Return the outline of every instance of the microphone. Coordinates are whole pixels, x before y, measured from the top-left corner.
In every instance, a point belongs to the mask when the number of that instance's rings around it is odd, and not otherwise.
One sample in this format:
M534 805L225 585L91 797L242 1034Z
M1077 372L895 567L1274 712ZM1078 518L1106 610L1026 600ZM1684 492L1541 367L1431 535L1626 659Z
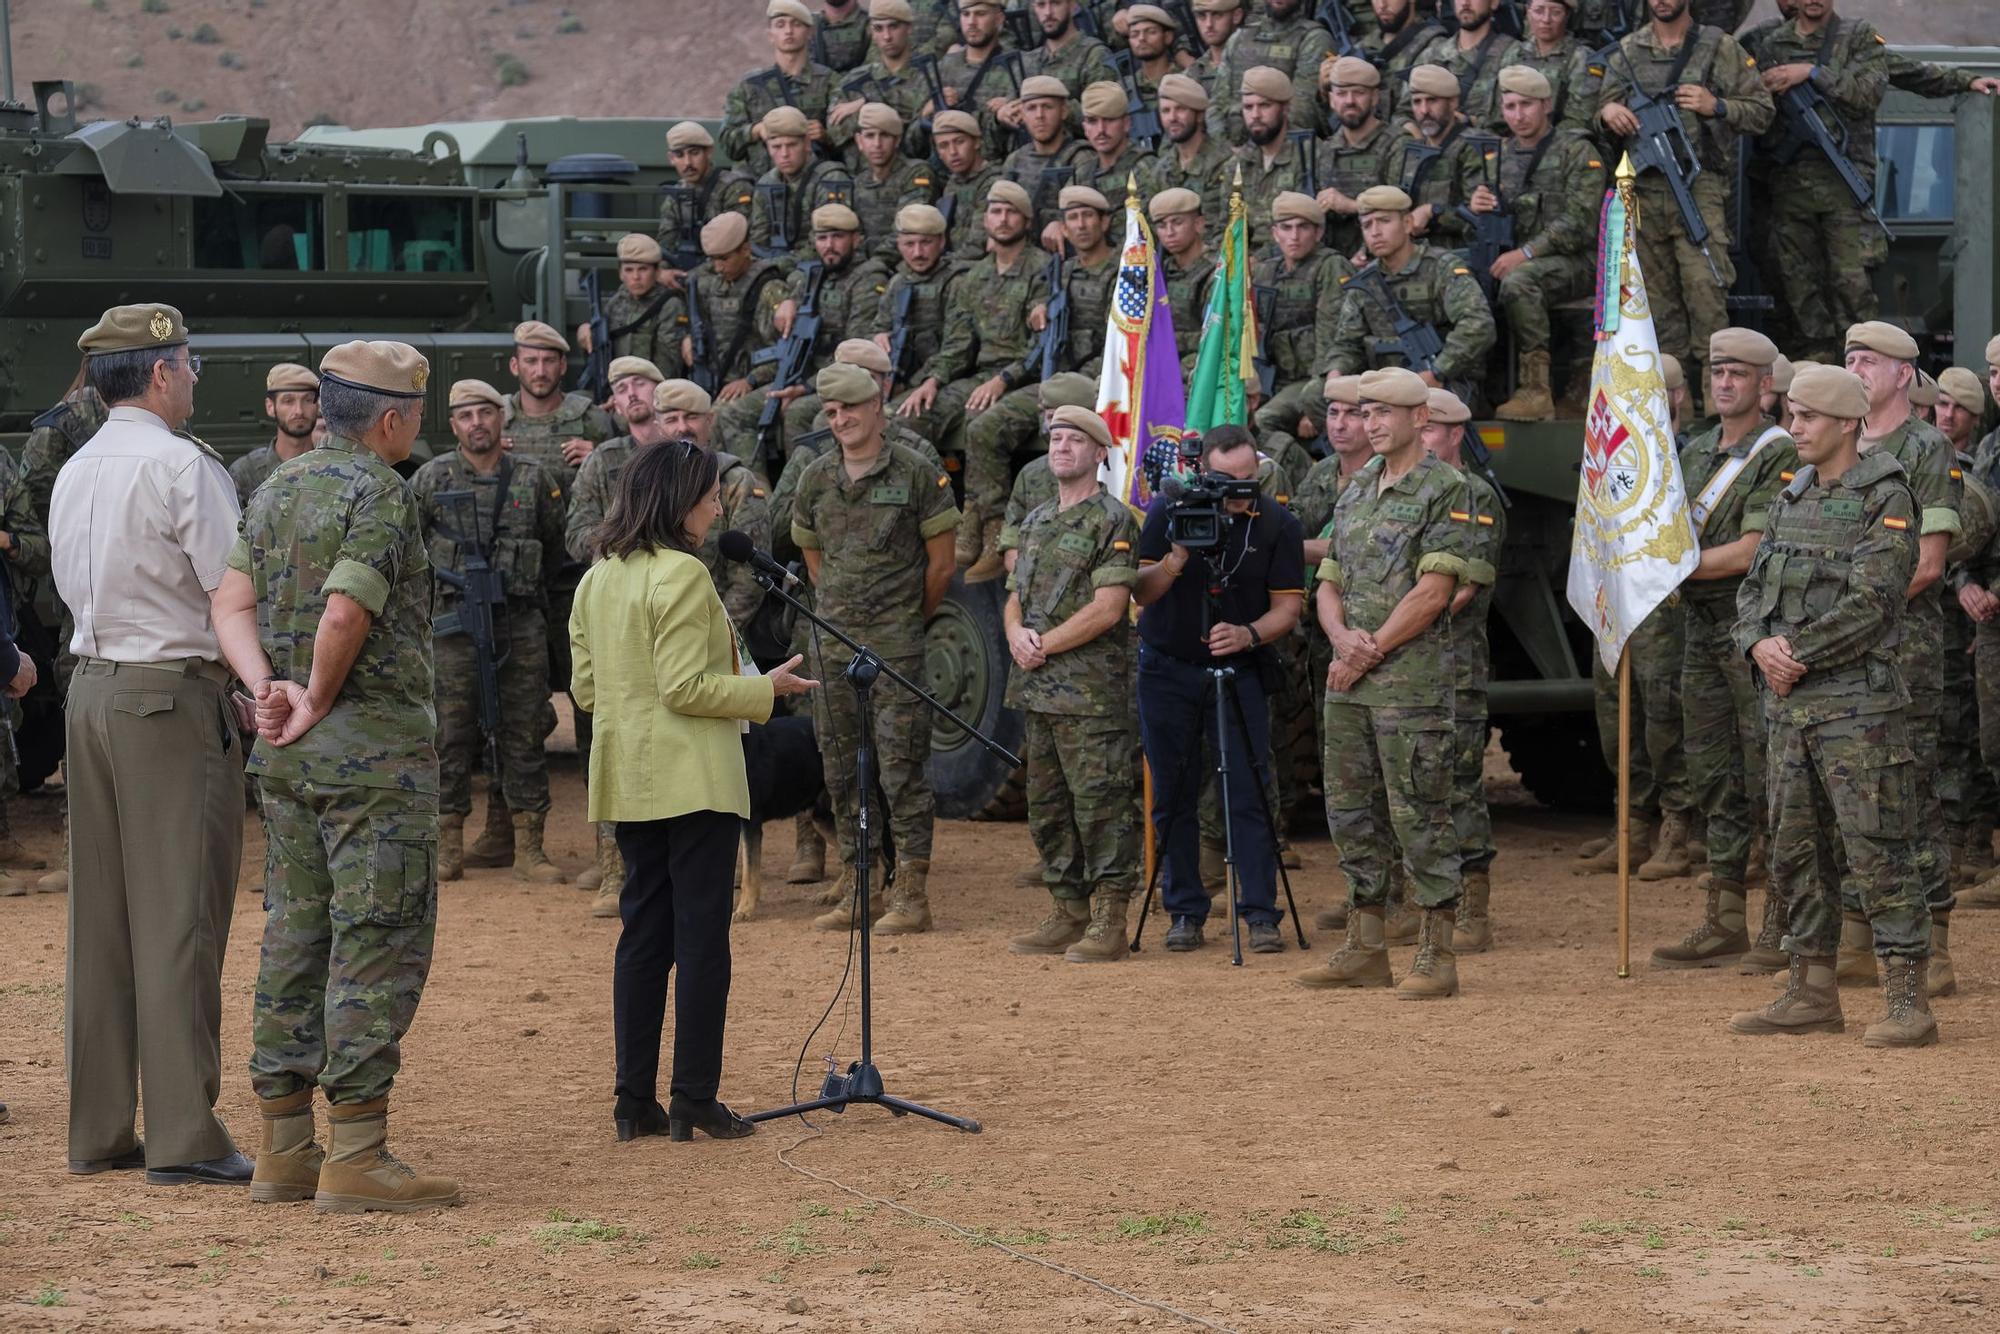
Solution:
M747 563L760 572L789 586L798 586L802 581L786 567L778 562L766 552L758 549L749 535L739 530L726 530L718 539L719 550L724 558L736 563Z

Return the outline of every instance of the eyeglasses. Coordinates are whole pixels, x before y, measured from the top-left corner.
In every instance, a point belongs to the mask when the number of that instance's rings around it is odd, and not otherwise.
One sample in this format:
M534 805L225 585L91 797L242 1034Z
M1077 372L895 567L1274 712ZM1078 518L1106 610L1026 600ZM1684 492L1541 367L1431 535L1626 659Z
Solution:
M202 358L198 355L190 353L185 360L191 374L197 377L201 374Z

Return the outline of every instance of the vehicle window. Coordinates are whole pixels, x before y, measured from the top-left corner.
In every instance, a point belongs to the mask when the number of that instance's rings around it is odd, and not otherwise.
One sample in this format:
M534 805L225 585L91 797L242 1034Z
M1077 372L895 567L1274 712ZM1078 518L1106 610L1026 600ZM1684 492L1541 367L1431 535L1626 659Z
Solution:
M218 197L193 199L194 265L199 269L310 271L325 269L321 198L300 194L260 194L239 190Z
M500 247L510 252L524 252L548 244L550 202L545 195L531 198L500 200L494 206L496 238Z
M1884 220L1913 219L1949 220L1955 213L1955 127L1949 123L1924 125L1881 125L1877 131L1876 207Z
M449 197L385 196L355 193L349 196L347 248L350 269L372 272L469 272L472 268L472 207L470 199Z

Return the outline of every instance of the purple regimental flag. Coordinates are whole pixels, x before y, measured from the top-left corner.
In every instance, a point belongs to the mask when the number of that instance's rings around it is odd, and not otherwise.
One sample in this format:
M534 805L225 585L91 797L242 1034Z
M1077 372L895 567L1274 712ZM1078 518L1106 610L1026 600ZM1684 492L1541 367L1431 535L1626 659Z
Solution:
M1113 298L1109 309L1097 408L1109 427L1113 443L1107 465L1107 489L1142 512L1151 499L1144 466L1146 451L1156 440L1178 441L1185 428L1186 401L1172 319L1156 246L1135 194L1128 193L1126 231Z

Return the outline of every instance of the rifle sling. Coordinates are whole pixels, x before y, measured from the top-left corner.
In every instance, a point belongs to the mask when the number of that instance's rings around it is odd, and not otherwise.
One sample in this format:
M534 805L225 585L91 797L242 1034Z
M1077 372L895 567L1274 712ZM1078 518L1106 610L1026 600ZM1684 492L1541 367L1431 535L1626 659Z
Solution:
M1386 68L1398 56L1415 42L1418 37L1428 33L1435 34L1434 26L1428 22L1417 20L1413 13L1411 21L1394 39L1386 44L1380 54L1380 64Z
M1557 137L1557 129L1551 128L1537 145L1529 157L1521 182L1523 191L1530 188L1536 172L1542 159ZM1512 209L1510 201L1502 199L1503 210L1511 213ZM1497 197L1500 193L1496 183L1494 192Z
M634 332L648 323L657 315L671 295L671 291L663 287L658 295L631 321L621 326L608 330L608 338L613 342Z
M754 332L756 299L765 285L781 275L775 268L770 268L755 276L740 308L741 318L725 353L714 368L714 372L723 382L728 380L730 370L747 347L750 338Z

